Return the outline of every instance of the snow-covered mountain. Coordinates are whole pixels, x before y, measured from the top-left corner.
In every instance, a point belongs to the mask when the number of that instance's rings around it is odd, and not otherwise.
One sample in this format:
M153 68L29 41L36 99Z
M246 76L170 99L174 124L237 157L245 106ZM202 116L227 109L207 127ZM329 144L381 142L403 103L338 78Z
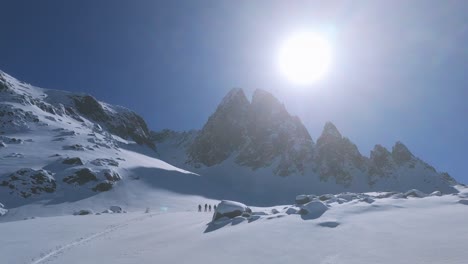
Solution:
M391 152L378 145L368 158L360 154L356 146L341 134L332 123L327 123L322 134L315 143L298 117L289 114L284 105L271 94L262 90L255 91L251 100L247 99L242 89L232 89L200 131L176 132L172 131L150 132L144 120L128 109L98 101L90 95L38 88L18 80L0 71L0 200L10 212L10 216L14 214L10 209L31 204L61 205L71 202L92 208L103 203L96 200L115 201L142 207L150 203L164 204L168 192L214 199L231 199L254 205L270 205L289 202L299 193L321 194L348 191L405 191L415 188L427 193L438 190L444 193L455 192L456 181L447 174L438 173L435 169L414 156L402 143L397 142Z
M47 201L52 204L59 204L65 202L76 201L110 191L117 185L126 185L122 182L142 177L137 171L143 168L149 168L162 174L171 174L194 175L155 158L156 154L154 144L150 139L150 133L144 120L138 115L123 107L111 105L98 101L90 95L78 94L55 90L42 89L19 81L0 70L0 201L8 208Z
M239 191L261 195L271 192L289 194L311 191L318 193L349 191L404 191L415 188L428 192L439 190L446 193L455 192L452 186L456 183L448 174L437 172L434 168L413 155L402 142L396 142L391 152L380 145L376 145L369 157L363 156L352 142L341 134L331 122L326 123L322 133L315 144L307 130L298 117L290 115L284 106L271 94L262 90L255 90L251 102L247 99L242 89L236 88L228 93L200 131L178 132L167 130L160 132L153 132L153 137L163 160L210 178L215 181L232 186Z

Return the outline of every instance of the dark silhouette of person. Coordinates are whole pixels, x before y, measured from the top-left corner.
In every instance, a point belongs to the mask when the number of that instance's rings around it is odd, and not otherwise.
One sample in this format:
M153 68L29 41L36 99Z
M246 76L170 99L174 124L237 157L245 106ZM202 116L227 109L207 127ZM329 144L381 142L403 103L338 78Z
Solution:
M205 204L205 205L204 209L206 213L207 210L207 206L209 205Z
M211 212L211 205L209 205L209 212Z
M216 212L217 207L215 204L213 207L214 212L215 210Z
M198 211L201 212L202 207L199 203L198 207Z

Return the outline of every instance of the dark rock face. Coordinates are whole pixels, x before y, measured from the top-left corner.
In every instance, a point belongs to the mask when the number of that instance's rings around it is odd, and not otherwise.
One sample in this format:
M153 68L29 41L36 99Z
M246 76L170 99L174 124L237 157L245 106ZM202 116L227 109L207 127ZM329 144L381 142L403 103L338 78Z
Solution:
M112 133L126 139L131 138L139 144L144 144L154 148L155 146L150 138L150 134L146 122L139 115L127 109L121 108L116 112L107 111L95 98L89 95L80 96L76 95L71 96L71 97L78 112L87 118L100 124L107 128ZM76 115L74 111L71 109L71 113Z
M103 166L107 165L117 167L119 166L119 163L113 159L101 158L97 159L96 159L92 161L91 160L91 164L98 166Z
M397 142L392 149L392 155L393 159L398 165L402 165L403 163L411 161L414 157L413 155L408 149L405 145L400 142Z
M72 96L76 109L83 115L88 118L95 121L101 122L105 122L109 120L111 118L105 113L104 109L100 103L93 97L89 95L84 95L86 96Z
M359 152L356 146L348 139L343 137L331 122L326 123L323 131L316 144L314 160L315 168L319 174L321 180L328 181L330 177L334 178L337 184L341 184L347 186L352 182L352 176L348 168L352 166L362 171L365 171L365 161L363 156Z
M92 190L96 192L100 192L109 191L113 186L112 182L111 182L105 181L107 182L102 182L96 185Z
M296 172L303 173L305 163L311 159L311 154L313 146L313 142L307 130L298 118L289 114L285 108L273 95L261 90L255 90L247 119L246 135L249 140L247 144L243 147L236 160L239 164L248 166L255 169L269 165L277 158L279 158L279 164L275 169L276 174L282 176L286 176Z
M458 182L446 172L444 172L440 174L443 180L447 182L449 185L453 186L458 184Z
M63 180L65 183L72 184L76 184L80 185L80 186L92 181L96 181L98 180L96 176L91 170L87 168L83 168L75 172L73 175L65 177Z
M210 117L200 133L190 147L188 151L191 161L201 163L207 166L212 166L223 161L242 146L246 141L246 131L247 117L250 104L245 96L244 92L240 89L233 89L223 100L223 101L218 107L215 113Z
M369 167L369 181L368 181L370 185L374 185L379 178L383 177L387 177L391 176L394 171L396 166L391 153L384 147L380 145L376 145L370 154Z
M0 182L0 188L4 187L9 189L10 194L16 194L24 198L27 198L33 195L37 195L43 193L51 193L55 192L56 188L56 183L51 173L45 170L36 170L28 168L24 168L17 171L11 174Z
M277 175L286 176L295 172L303 173L306 160L310 160L313 146L313 142L307 131L298 118L290 115L279 101L267 92L260 90L255 90L251 104L241 89L233 89L223 100L189 148L188 153L192 162L198 162L208 166L218 164L230 157L232 153L237 153L236 163L255 169L271 165L277 158L280 164L274 169Z

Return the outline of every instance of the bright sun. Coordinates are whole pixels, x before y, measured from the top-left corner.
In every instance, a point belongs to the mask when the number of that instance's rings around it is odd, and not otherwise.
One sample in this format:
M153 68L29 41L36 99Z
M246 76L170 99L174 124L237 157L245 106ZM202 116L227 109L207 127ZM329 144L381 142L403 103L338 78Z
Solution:
M304 85L312 83L322 78L327 71L331 63L331 48L327 40L318 34L309 32L303 32L292 36L283 43L280 50L278 61L281 72L291 81L299 85Z

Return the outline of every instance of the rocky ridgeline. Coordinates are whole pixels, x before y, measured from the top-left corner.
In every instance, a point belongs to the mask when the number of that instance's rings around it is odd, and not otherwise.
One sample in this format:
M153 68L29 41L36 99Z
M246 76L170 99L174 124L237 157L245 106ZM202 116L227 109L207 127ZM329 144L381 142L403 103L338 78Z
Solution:
M123 107L109 105L98 101L90 95L75 94L63 91L41 89L19 81L8 75L0 71L0 97L2 98L0 102L0 133L14 132L18 132L30 129L32 125L47 125L32 111L24 111L22 106L33 106L37 108L46 115L46 119L56 121L60 121L66 116L83 123L87 121L103 128L110 133L117 135L125 139L131 139L140 144L145 144L154 148L154 144L150 139L150 134L146 122L138 115L130 110Z
M184 136L184 132L180 133L167 130L158 133L152 132L153 139L159 144L170 140L184 144L173 144L173 147L181 149L187 153L186 163L196 168L203 166L210 167L221 164L229 159L242 166L255 170L259 168L271 168L272 173L280 176L303 175L311 171L317 175L322 182L333 182L338 185L348 187L358 180L371 187L385 181L393 181L391 188L398 185L403 174L409 185L423 181L427 184L433 184L435 188L448 189L457 182L446 173L439 173L434 168L413 155L403 143L397 141L391 151L380 145L376 145L367 158L359 152L357 146L339 132L335 125L330 122L326 123L322 133L315 143L298 117L289 114L283 104L278 101L272 94L262 90L255 90L251 102L247 98L242 89L237 88L230 91L225 97L200 131L191 133L191 137Z

